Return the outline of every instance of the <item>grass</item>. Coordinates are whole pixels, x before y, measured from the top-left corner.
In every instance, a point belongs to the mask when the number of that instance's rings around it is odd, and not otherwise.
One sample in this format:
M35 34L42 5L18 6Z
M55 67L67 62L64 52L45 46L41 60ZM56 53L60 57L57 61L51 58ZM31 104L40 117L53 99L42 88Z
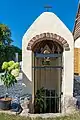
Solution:
M36 118L32 118L19 116L14 115L10 115L2 113L0 113L0 120L80 120L80 113L73 114L68 116L61 117L51 118L46 118L48 119L44 118L38 118L40 117Z

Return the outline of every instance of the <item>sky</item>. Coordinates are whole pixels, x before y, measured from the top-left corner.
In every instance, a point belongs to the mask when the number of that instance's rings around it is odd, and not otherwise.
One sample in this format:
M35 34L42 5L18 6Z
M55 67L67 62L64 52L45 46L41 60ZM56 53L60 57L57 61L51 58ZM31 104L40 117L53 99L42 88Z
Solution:
M7 25L11 30L12 34L12 38L14 41L13 43L14 45L20 47L18 48L22 48L22 38L25 33L30 26L38 16L42 13L46 11L44 7L45 5L49 5L53 7L48 11L55 13L64 23L69 29L71 32L73 29L74 23L76 15L78 4L78 0L0 0L0 23L3 23Z

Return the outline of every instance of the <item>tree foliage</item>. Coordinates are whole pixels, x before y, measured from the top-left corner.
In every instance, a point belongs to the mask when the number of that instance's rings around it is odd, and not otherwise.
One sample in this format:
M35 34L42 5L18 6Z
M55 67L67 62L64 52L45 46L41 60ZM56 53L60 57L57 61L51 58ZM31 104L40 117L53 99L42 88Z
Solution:
M9 27L4 24L0 24L0 72L2 72L2 71L1 67L3 62L5 61L9 62L7 61L14 60L15 62L15 53L18 53L18 57L19 59L17 60L21 61L22 59L22 50L19 48L15 46L14 46L10 44L14 41L11 39L11 30L8 28Z
M3 62L5 61L9 62L7 61L14 60L15 62L15 53L18 53L19 57L18 61L20 62L22 59L22 50L20 48L13 46L14 45L8 46L0 45L0 72L2 72L2 71L1 67Z
M7 28L9 27L4 24L0 24L0 44L3 45L10 45L13 41L11 38L11 32L9 28Z

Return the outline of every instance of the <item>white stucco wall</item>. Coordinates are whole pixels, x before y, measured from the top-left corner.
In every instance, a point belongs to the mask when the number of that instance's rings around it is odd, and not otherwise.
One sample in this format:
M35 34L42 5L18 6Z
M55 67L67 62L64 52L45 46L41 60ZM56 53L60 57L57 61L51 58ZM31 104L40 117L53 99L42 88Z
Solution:
M77 40L76 38L75 44L75 48L80 48L80 36Z
M73 79L74 75L74 53L73 55L74 49L70 50L72 51L64 51L63 56L63 60L64 58L63 63L63 67L64 65L63 72L63 85L62 90L63 88L62 92L63 91L65 97L66 95L69 96L73 96L73 81L74 77Z
M22 69L24 73L31 82L32 80L32 62L31 53L32 55L31 51L27 50L27 46L29 41L34 37L39 34L47 32L57 34L64 38L65 39L66 39L69 45L70 49L70 51L64 51L64 70L63 83L63 87L62 89L64 94L67 94L72 95L73 89L73 72L74 74L73 67L73 53L74 43L72 34L68 29L62 22L54 13L49 12L45 12L41 14L34 22L24 35L23 37L22 44Z

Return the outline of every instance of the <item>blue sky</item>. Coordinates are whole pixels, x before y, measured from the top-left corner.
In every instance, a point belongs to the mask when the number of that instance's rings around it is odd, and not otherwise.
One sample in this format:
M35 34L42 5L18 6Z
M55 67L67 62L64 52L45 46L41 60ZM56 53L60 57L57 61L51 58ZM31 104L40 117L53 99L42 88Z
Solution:
M76 14L78 4L78 0L0 0L0 22L5 24L8 25L12 32L12 38L14 41L14 43L13 44L21 48L22 46L22 37L26 31L33 22L41 13L45 11L44 6L47 4L52 6L52 9L50 11L55 13L65 24L72 32L73 27Z

